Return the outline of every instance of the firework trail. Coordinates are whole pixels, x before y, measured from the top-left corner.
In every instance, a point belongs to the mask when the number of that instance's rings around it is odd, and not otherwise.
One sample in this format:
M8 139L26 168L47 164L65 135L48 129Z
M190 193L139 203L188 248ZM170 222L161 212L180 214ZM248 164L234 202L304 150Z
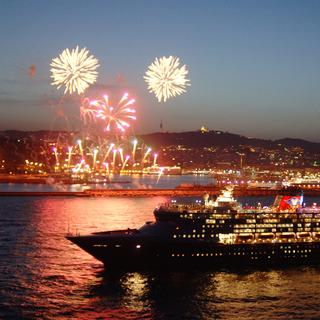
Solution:
M68 148L68 169L70 166L72 154L72 150L73 148L74 147L70 146Z
M58 90L61 86L65 86L64 94L68 92L71 94L76 91L79 94L83 93L89 85L95 83L97 78L98 74L96 70L99 65L97 59L93 55L89 55L89 51L85 48L79 49L78 45L75 49L70 50L66 49L57 57L53 59L50 65L52 74L51 77L53 80L52 85L56 85Z
M95 121L97 112L96 107L93 106L88 98L84 98L83 100L82 98L80 109L80 118L84 123L85 124Z
M133 162L135 161L135 157L136 149L138 143L137 139L134 139L133 144L133 148L132 152Z
M164 101L164 102L169 98L184 93L186 90L186 86L190 86L189 80L185 78L187 77L188 71L185 64L180 67L180 63L179 58L172 56L166 57L156 58L152 64L148 68L144 77L145 80L148 85L149 92L154 93L159 102Z
M127 163L130 158L130 157L131 156L127 155L124 162L123 162L121 170L124 170Z
M156 166L157 159L158 155L156 152L154 155L153 166Z
M160 168L159 171L157 180L156 184L158 184L161 177L163 173L164 169L165 168Z
M142 158L142 163L143 165L147 157L151 151L152 149L149 147L145 153L143 159Z

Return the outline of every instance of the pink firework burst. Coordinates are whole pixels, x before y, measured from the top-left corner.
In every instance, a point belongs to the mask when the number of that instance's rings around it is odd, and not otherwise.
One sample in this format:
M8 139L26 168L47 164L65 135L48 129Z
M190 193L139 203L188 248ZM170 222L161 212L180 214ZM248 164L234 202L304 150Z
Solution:
M95 108L95 117L102 120L106 122L105 130L109 131L113 128L117 129L124 132L126 128L130 127L129 120L136 120L136 115L135 117L136 110L132 107L135 102L135 99L129 99L128 93L125 93L120 100L117 105L113 106L110 103L108 95L104 95L102 100L98 100L90 101L90 105Z

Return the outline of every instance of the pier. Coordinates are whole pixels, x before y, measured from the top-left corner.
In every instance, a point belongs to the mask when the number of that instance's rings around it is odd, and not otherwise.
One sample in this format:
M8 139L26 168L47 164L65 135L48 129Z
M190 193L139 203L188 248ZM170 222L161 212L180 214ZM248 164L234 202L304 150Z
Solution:
M209 195L214 196L221 194L221 188L212 186L213 187L198 186L200 187L186 188L164 189L105 189L87 190L83 192L92 197L132 197L159 196L174 197L179 196L184 197L193 196L197 196L201 197L204 193L208 193ZM241 196L265 196L288 195L292 195L293 192L292 189L273 189L251 188L245 188L243 187L239 188L235 187L233 191L234 196L238 197ZM320 196L320 189L306 189L302 190L304 195L309 196ZM297 189L296 192L300 192Z
M78 192L54 191L42 192L35 191L37 192L31 191L26 191L28 192L22 191L0 191L0 197L6 196L9 197L24 197L28 196L32 197L33 196L37 197L46 196L50 196L57 197L55 196L66 197L76 197L74 196L83 197L89 197L90 195L83 192Z
M27 192L23 191L1 191L0 196L13 196L17 197L28 196L46 196L77 197L152 197L156 196L173 197L201 197L206 193L212 196L218 196L221 192L222 187L208 186L210 187L202 186L195 186L197 187L186 188L164 189L95 189L75 192L69 191L50 191L46 192L38 191L34 192L34 191ZM233 191L234 196L238 197L243 196L265 196L288 195L299 192L299 189L293 192L292 189L272 189L235 187ZM302 189L303 194L306 196L320 196L320 189Z

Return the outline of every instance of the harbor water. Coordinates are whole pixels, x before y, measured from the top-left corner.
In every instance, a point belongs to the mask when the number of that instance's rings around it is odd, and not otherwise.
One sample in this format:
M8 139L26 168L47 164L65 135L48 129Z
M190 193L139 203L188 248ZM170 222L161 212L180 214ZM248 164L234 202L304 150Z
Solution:
M105 230L140 227L145 221L153 220L153 209L159 203L171 200L163 197L129 198L102 198L52 197L48 196L39 197L0 197L0 319L205 319L320 319L320 266L307 266L271 269L239 270L228 269L199 272L190 270L186 271L111 272L106 271L101 263L65 239L67 231L83 234ZM242 198L241 202L250 203L261 202L266 205L272 202L272 198ZM310 198L305 201L311 203L320 199Z
M178 185L189 184L203 185L214 184L215 182L214 178L209 175L186 175L170 176L144 175L114 175L107 181L100 181L81 184L64 184L54 180L55 179L45 179L43 184L13 183L0 183L0 192L26 192L30 191L39 192L52 192L65 191L78 192L88 188L93 189L148 189L152 188L157 189L171 189L177 187Z

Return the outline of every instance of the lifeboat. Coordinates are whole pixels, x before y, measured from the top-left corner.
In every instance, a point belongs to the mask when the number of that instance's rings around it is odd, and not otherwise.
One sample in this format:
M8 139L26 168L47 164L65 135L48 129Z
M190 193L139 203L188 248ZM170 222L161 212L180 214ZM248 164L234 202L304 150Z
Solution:
M270 240L274 239L275 235L272 233L262 233L258 235L258 239L265 240Z
M246 241L253 240L254 237L253 234L245 233L241 233L243 234L239 234L237 237L237 240L242 241Z
M277 236L281 239L295 239L295 233L291 232L285 232L278 235L280 236Z
M297 233L298 238L309 238L311 236L310 232L301 232Z

